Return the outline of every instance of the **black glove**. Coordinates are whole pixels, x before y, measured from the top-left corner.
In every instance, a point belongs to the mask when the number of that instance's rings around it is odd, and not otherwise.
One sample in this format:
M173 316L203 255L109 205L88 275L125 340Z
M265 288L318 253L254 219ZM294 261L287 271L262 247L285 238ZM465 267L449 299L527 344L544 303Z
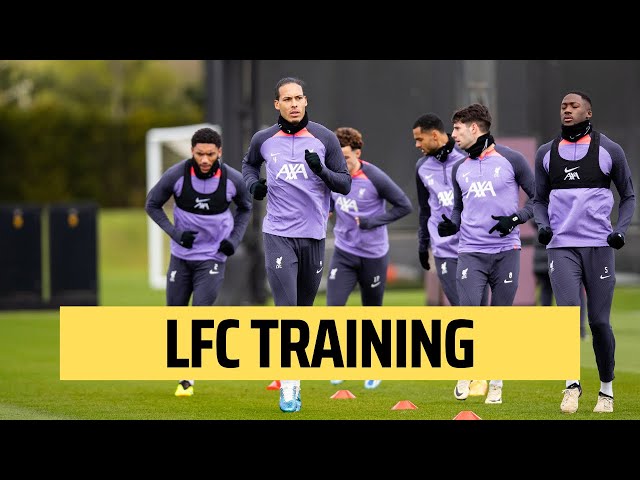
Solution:
M607 242L612 248L617 249L623 248L621 247L625 245L625 238L623 234L621 233L615 232L610 233L607 238Z
M545 245L549 244L553 236L553 233L550 227L543 227L538 230L538 240L541 244Z
M438 232L441 237L445 237L449 236L454 235L459 231L458 227L444 214L442 214L443 221L438 224Z
M429 255L428 250L426 251L419 251L419 256L420 262L424 270L430 270L429 259Z
M193 245L195 238L195 236L199 233L196 231L187 230L182 233L180 241L180 245L188 249L191 249Z
M487 232L490 234L497 230L502 234L499 236L503 237L510 233L515 227L521 223L520 218L515 214L508 216L497 216L491 215L492 219L499 221Z
M371 223L368 217L359 217L358 224L359 228L364 230L368 230L374 228L370 225Z
M232 243L226 239L223 239L220 244L219 249L219 251L227 256L231 256L235 253L235 249Z
M322 171L322 166L320 158L316 152L310 152L309 150L305 150L305 160L312 171L317 175Z
M250 187L250 192L256 200L263 200L267 194L267 190L266 179L260 179Z

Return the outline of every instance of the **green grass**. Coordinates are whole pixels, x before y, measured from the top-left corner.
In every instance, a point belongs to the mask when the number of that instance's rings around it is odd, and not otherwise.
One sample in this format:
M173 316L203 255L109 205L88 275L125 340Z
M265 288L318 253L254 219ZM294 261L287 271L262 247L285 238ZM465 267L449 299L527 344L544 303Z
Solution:
M377 390L365 390L362 381L346 381L337 387L326 381L302 381L303 410L295 414L284 414L278 410L278 392L265 389L269 382L257 381L198 381L192 398L176 398L173 394L177 382L169 381L59 381L59 311L0 311L0 419L120 419L301 420L404 420L451 419L462 410L472 410L483 419L552 420L619 420L640 419L640 356L636 353L640 338L640 286L616 288L611 322L616 336L615 414L597 415L592 413L599 387L591 341L581 341L581 378L584 391L578 412L570 416L562 415L559 410L563 381L504 381L503 405L485 405L482 397L469 397L464 403L453 398L454 381L384 381ZM164 292L151 290L147 283L146 218L141 210L101 212L99 221L100 247L100 297L102 305L164 305ZM385 305L424 305L424 292L420 290L387 290ZM333 400L329 398L339 389L349 389L357 398L349 400ZM400 400L411 400L419 409L396 411L390 409ZM358 305L358 295L351 295L349 304ZM324 294L315 299L317 305L324 305Z

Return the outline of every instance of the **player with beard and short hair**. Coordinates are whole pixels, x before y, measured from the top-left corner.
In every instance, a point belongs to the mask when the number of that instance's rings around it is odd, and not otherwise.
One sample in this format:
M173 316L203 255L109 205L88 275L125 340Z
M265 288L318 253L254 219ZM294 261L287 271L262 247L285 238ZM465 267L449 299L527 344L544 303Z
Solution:
M148 216L170 236L170 260L167 273L166 290L167 306L188 306L191 297L192 306L212 306L216 300L224 279L226 259L234 254L243 237L250 218L252 206L251 197L239 171L219 161L222 155L222 140L220 134L211 128L201 128L194 133L191 140L192 157L170 167L148 193L145 206ZM174 395L181 397L193 396L194 380L180 380ZM172 196L175 201L172 224L163 208ZM234 213L229 208L231 201L237 206Z

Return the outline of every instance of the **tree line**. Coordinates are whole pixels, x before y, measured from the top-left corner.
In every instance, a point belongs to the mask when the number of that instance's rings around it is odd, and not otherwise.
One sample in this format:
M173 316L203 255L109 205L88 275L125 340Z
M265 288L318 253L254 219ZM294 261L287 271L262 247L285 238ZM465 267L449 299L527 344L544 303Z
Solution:
M38 203L94 200L100 207L141 207L146 195L146 132L151 129L199 123L203 121L203 91L201 82L191 84L180 82L175 72L158 61L127 60L63 61L0 61L0 184L0 202Z

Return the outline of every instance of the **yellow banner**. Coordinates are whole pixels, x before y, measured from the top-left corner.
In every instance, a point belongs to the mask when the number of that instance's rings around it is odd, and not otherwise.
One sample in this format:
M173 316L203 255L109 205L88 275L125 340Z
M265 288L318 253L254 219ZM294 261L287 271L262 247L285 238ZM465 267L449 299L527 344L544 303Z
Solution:
M263 380L286 379L314 380L374 378L384 380L450 380L478 378L512 380L561 380L580 377L579 307L235 307L60 307L60 380L174 380L182 378L208 380Z

